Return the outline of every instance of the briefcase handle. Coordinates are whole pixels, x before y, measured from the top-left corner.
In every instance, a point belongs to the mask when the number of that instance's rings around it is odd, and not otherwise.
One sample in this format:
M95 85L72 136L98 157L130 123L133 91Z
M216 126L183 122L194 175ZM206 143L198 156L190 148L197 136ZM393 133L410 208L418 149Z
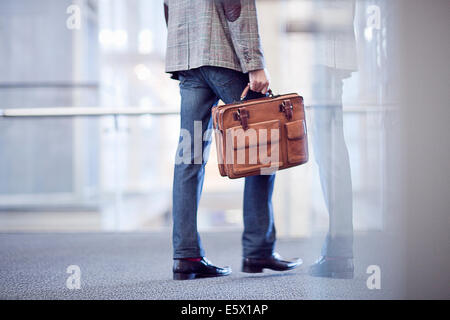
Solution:
M250 82L244 89L241 95L240 100L241 101L243 101L247 96L250 89ZM268 89L268 93L270 97L273 97L274 96L272 90L270 89Z

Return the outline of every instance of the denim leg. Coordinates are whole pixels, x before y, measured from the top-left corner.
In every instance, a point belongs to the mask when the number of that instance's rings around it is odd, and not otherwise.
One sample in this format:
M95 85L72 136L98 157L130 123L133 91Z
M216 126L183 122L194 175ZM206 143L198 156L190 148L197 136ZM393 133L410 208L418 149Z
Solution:
M274 250L276 235L274 223L272 200L272 196L275 178L275 175L262 175L258 176L245 177L244 200L244 230L242 239L243 245L243 257L254 258L268 257L272 255Z
M208 149L210 140L203 141L203 136L206 130L211 128L211 107L217 103L218 98L203 80L198 70L183 71L180 75L181 113L181 131L174 173L173 192L173 242L174 258L203 257L204 253L197 227L197 211L202 191L205 164L207 160L202 151ZM201 141L201 145L196 145Z
M342 79L338 77L334 74L332 69L326 70L324 79L326 79L330 82L322 88L327 92L320 96L330 104L316 106L314 112L314 131L313 138L315 158L318 165L322 190L329 215L329 230L322 249L322 255L333 257L353 257L353 235L352 212L352 191L351 172L348 152L344 137L343 126L343 117L341 97L342 95ZM328 82L325 80L322 86Z
M272 195L274 186L275 174L267 175L254 176L245 178L243 213L244 221L244 230L242 238L243 248L243 257L254 258L267 257L272 255L274 249L276 236L275 232L272 202ZM218 97L227 104L238 101L243 90L248 83L248 75L233 70L215 67L203 67L202 71ZM246 99L253 99L262 97L262 94L250 91Z

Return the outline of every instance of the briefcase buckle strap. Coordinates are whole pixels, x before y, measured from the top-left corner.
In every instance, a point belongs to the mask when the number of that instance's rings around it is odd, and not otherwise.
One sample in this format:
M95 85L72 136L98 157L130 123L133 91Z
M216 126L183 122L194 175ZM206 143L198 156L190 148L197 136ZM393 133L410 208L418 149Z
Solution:
M292 119L293 115L293 106L290 100L283 100L283 101L280 105L280 109L279 107L280 112L284 112L287 119L290 120Z
M248 125L249 113L246 109L242 108L233 113L233 119L236 121L240 121L241 125L243 128L243 130L247 130L248 129Z

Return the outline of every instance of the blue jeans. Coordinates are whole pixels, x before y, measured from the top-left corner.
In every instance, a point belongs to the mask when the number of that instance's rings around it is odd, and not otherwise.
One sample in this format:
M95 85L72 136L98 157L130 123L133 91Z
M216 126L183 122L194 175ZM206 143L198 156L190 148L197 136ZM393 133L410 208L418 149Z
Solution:
M173 255L175 259L179 258L200 257L205 255L197 229L197 211L202 191L205 167L208 156L208 151L211 141L208 129L212 129L211 108L217 104L219 99L227 104L239 100L241 93L249 81L248 75L230 69L210 66L205 66L198 68L179 72L181 103L181 126L182 130L189 133L191 137L206 137L198 142L191 141L190 146L189 161L183 161L175 164L173 188ZM253 258L272 256L276 237L273 218L272 197L275 175L259 175L245 178L243 213L244 217L244 230L242 239L243 247L243 256ZM186 143L181 134L176 157L182 157L186 149ZM260 98L261 94L249 91L248 99Z
M348 152L344 137L343 124L342 98L343 90L343 80L348 74L336 69L325 67L317 67L315 73L319 81L315 86L315 95L322 101L314 107L313 139L315 158L318 165L322 190L329 215L329 230L322 248L322 256L353 258L352 188L351 172Z

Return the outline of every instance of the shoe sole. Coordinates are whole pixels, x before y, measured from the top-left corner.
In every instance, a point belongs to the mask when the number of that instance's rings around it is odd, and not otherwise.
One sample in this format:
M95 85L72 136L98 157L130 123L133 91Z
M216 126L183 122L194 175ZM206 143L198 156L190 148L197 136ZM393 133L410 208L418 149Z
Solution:
M244 266L242 268L242 272L247 273L263 273L263 268L258 267Z
M249 266L243 266L241 271L245 273L263 273L264 269L268 269L270 270L282 272L285 271L289 271L294 269L300 266L302 264L299 264L295 266L290 268L284 269L278 269L268 268Z
M202 278L206 278L221 277L230 275L231 273L216 275L199 274L193 273L173 273L173 280L190 280Z

